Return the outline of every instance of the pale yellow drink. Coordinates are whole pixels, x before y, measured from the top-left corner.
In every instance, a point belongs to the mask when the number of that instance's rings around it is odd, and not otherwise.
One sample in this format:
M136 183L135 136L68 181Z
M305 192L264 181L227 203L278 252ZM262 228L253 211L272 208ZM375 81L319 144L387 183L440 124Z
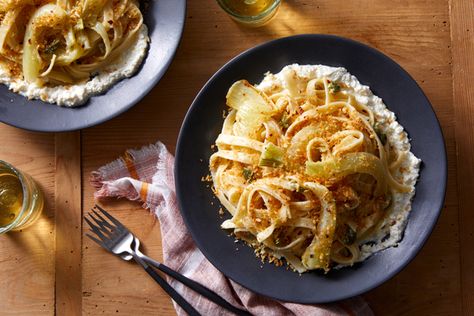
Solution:
M16 169L8 163L0 160L0 234L4 233L11 230L19 230L25 228L33 223L40 215L43 208L44 201L43 196L36 184L30 176Z
M276 13L280 4L281 0L217 0L220 6L235 20L246 25L255 27L263 25L272 19Z

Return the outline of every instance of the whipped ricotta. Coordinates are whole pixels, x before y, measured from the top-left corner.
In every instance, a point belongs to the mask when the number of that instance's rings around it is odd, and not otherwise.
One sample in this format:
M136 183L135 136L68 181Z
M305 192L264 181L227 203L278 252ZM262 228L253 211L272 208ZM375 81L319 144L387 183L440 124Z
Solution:
M146 56L149 40L147 27L143 24L138 31L136 43L134 44L112 63L100 70L96 76L89 81L68 86L42 87L34 83L29 83L22 79L18 79L12 78L6 70L0 67L0 83L7 85L9 89L30 99L39 99L45 102L54 103L61 106L72 107L78 106L87 102L91 96L103 93L116 83L124 78L131 77L138 69Z
M274 85L286 87L285 73L289 71L295 71L298 76L312 78L326 78L332 81L344 83L359 103L365 105L373 111L375 120L378 129L387 136L387 141L397 151L407 151L408 153L403 159L399 169L393 175L399 181L410 186L410 192L406 193L393 192L390 213L384 220L381 230L371 236L361 245L359 261L363 261L374 253L392 246L396 246L402 238L411 208L411 202L415 193L415 185L418 178L421 160L416 157L410 150L410 144L408 136L404 129L396 120L395 114L388 109L381 98L373 94L368 86L361 84L357 78L349 73L345 68L320 65L303 65L293 64L285 67L277 74L267 73L262 81L257 87L262 90L270 89Z

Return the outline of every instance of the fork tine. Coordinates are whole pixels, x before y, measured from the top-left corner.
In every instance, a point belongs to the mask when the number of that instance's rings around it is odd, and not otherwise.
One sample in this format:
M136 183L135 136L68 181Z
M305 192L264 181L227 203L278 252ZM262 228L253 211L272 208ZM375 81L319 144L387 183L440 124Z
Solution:
M98 209L108 218L118 227L123 228L125 228L123 224L122 224L116 219L101 207L100 206L96 204L95 207Z
M91 239L102 247L104 247L104 244L98 239L87 233L85 235Z
M92 223L88 218L84 216L84 220L88 223L91 228L90 230L96 234L100 239L104 241L110 239L104 235L97 226Z
M90 210L101 220L104 225L111 229L112 229L116 228L112 225L105 219L96 211L93 209Z
M105 221L102 221L98 219L90 212L88 214L91 219L98 225L99 225L99 229L104 233L108 235L112 235L114 231L116 231L117 228L111 225L111 224L104 220Z

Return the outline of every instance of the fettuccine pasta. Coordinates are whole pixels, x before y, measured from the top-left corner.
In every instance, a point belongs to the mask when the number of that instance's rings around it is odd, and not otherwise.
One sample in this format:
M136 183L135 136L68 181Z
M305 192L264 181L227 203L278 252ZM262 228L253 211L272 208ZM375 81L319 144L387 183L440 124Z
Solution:
M236 237L245 241L256 249L256 253L268 255L272 260L283 258L295 270L301 272L317 269L328 271L334 266L350 265L365 258L361 253L362 246L383 230L389 230L387 221L399 205L392 200L400 200L400 196L406 195L409 201L413 195L415 179L400 176L407 164L407 157L420 164L407 147L393 146L383 133L373 108L361 101L354 89L342 81L332 80L325 76L302 75L295 71L295 67L285 69L277 77L267 74L265 87L256 87L244 80L234 83L227 93L227 104L231 109L225 119L222 130L216 140L217 151L210 157L210 168L215 194L232 217L222 223L222 227L233 231Z

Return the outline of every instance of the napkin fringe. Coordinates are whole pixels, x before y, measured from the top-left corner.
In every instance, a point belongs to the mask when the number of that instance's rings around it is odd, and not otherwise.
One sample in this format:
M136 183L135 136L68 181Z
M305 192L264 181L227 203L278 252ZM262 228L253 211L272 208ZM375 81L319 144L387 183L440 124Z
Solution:
M102 188L107 174L112 170L123 170L125 167L125 165L122 158L119 158L114 161L103 166L96 171L94 171L90 174L89 181L93 187L97 190L103 189Z

